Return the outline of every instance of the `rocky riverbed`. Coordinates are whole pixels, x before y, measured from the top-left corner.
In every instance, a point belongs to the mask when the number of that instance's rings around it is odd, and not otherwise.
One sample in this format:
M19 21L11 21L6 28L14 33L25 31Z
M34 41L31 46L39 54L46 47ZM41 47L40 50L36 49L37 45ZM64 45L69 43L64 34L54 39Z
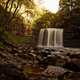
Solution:
M31 75L32 74L37 76L38 74L38 77L35 77L38 79L34 79L34 77L33 76L29 77L30 79L34 80L48 80L50 78L53 80L57 80L55 79L62 80L80 80L80 49L78 48L79 49L75 48L55 48L51 49L47 48L45 49L41 49L34 47L36 48L29 46L25 46L27 45L21 46L23 45L16 46L8 45L10 46L6 46L5 48L0 48L0 64L4 65L5 64L12 64L16 66L18 68L22 70L22 72L26 73L25 72L29 73L28 72L30 71L27 70L28 66L32 66L32 68L28 67L33 71L29 74ZM35 70L32 70L33 69ZM60 73L61 72L63 73Z

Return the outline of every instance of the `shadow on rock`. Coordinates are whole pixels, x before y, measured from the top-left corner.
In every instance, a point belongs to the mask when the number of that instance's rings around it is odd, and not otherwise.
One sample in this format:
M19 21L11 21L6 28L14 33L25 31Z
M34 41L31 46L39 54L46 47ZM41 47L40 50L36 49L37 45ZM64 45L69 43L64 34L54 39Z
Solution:
M27 79L26 78L20 70L21 69L19 69L15 66L12 64L0 64L0 80L29 80Z

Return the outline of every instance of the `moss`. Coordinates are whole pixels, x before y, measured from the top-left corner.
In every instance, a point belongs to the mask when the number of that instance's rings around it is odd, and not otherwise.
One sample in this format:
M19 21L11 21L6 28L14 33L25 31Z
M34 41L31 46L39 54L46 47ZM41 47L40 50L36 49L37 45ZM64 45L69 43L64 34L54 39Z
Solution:
M16 44L17 44L30 43L32 38L31 36L18 36L13 34L9 32L5 32L5 36L7 40Z
M5 46L5 44L4 46L2 42L0 42L0 48L4 48Z
M32 74L32 70L31 67L28 67L23 69L23 74L27 77L28 77Z

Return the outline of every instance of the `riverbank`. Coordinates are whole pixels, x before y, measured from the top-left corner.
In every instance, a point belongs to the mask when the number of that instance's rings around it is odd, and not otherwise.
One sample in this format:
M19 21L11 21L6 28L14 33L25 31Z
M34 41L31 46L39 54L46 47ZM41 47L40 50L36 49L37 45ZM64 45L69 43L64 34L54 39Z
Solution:
M27 45L21 46L22 45L18 46L15 46L9 45L4 48L0 48L0 64L12 64L23 70L28 70L27 69L29 64L30 65L34 67L33 73L34 75L35 71L37 75L38 74L38 70L37 73L35 67L38 66L38 69L41 68L42 68L44 72L48 67L48 66L52 65L54 69L55 66L57 70L57 67L60 67L64 69L67 69L69 73L68 74L71 74L73 77L74 73L75 75L78 74L79 76L80 70L80 49L78 48L62 48L46 49L39 49L35 47L29 46L31 45ZM59 76L63 76L65 74L66 76L67 74L68 73L64 73ZM67 76L66 79L66 80L68 80L67 78L70 78ZM55 73L53 69L52 71ZM25 74L26 71L24 71ZM26 69L23 68L25 67ZM79 79L74 79L77 80ZM63 80L65 80L64 78ZM72 80L74 80L73 78ZM48 74L49 76L49 73Z

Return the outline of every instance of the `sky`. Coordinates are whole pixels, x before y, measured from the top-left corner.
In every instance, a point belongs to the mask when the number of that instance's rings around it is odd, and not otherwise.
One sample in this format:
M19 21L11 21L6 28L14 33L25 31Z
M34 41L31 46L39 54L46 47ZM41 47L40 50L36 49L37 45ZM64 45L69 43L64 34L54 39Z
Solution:
M41 8L49 11L55 13L58 11L59 7L59 0L34 0L38 7L39 6Z

